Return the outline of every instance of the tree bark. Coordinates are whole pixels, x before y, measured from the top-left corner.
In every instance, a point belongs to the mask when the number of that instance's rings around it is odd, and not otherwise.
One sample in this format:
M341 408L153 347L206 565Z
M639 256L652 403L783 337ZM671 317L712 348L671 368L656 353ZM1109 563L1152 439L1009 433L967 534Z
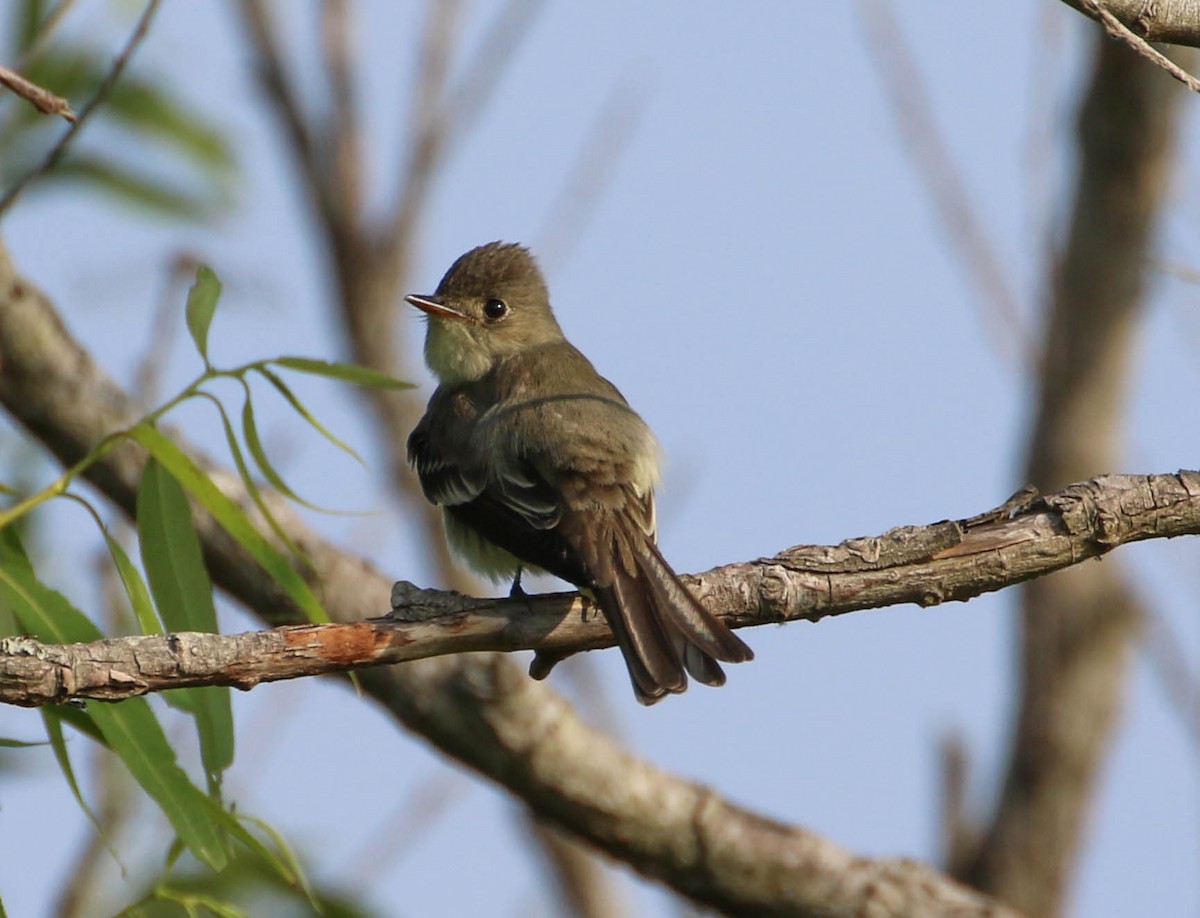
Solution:
M1100 0L1101 5L1136 34L1149 41L1196 47L1200 47L1200 0ZM1067 4L1090 18L1096 19L1093 11L1080 0L1062 0Z
M1041 488L1054 488L1119 464L1125 407L1143 307L1144 275L1172 164L1179 103L1189 97L1170 78L1120 44L1101 36L1078 124L1080 164L1068 237L1054 275L1041 372L1038 413L1027 451L1026 480ZM1130 649L1137 634L1137 607L1117 565L1078 567L1025 586L1022 611L1020 707L1003 790L981 844L963 873L967 881L1030 915L1045 918L1062 913L1068 885L1084 840L1087 811L1121 706Z
M1200 533L1200 472L1151 476L1107 476L964 521L895 529L876 538L849 540L836 546L800 546L766 559L723 566L689 580L711 610L735 628L824 617L900 603L930 605L949 600L960 601L1096 558L1123 543ZM179 687L225 684L247 690L257 684L474 651L540 650L557 656L615 645L607 623L574 593L488 601L399 583L392 588L396 617L340 624L292 626L234 635L190 633L130 636L74 645L48 645L23 637L0 641L0 702L22 705L62 704L74 699L116 700Z

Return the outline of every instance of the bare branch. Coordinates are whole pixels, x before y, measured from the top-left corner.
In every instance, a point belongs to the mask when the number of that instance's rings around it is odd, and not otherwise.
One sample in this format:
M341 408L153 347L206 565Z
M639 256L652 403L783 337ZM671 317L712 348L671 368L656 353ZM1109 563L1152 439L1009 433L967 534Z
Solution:
M76 116L68 100L30 81L6 67L0 66L0 85L4 86L31 104L44 114L59 115L69 122L75 122Z
M1027 447L1025 479L1047 490L1119 464L1124 452L1125 407L1134 368L1139 325L1146 307L1145 276L1156 228L1170 186L1180 105L1191 98L1129 49L1098 34L1092 71L1078 115L1079 162L1068 230L1051 276L1036 416ZM1027 584L1022 590L1020 700L1003 786L962 874L970 883L1037 918L1062 915L1104 761L1125 697L1128 661L1144 614L1119 565L1087 565Z
M433 2L422 52L422 64L414 103L412 125L408 135L409 152L396 202L392 210L391 225L382 241L382 248L396 258L409 241L421 215L438 166L445 161L448 148L462 138L479 117L500 84L504 69L514 60L516 51L545 0L508 0L484 38L467 73L455 87L446 90L453 20L458 3Z
M390 225L380 246L390 259L404 260L400 251L410 245L430 190L436 169L443 162L442 149L445 138L446 119L441 106L452 57L459 7L457 0L436 1L430 4L420 52L420 62L411 105L410 125L406 135L407 149L396 200L391 211Z
M149 333L132 375L131 393L138 402L150 410L158 399L160 387L173 340L182 317L178 306L180 293L195 275L199 259L194 255L181 251L175 253L168 266L163 285L149 322Z
M602 863L591 850L576 839L558 828L531 817L523 821L525 827L532 837L533 843L542 854L546 870L558 891L559 915L577 918L623 918L631 913L612 883Z
M443 110L450 121L447 131L457 140L476 123L501 83L505 71L515 59L517 50L530 31L546 0L509 0L494 19L479 47L472 64L465 76L448 94Z
M974 840L967 814L967 795L969 760L965 742L961 734L956 731L947 733L939 743L938 752L940 767L939 789L941 794L941 804L939 816L939 862L950 875L957 875L961 870L965 860L974 849Z
M360 208L353 203L355 191L342 203L340 188L348 182L357 187L364 167L362 161L349 161L359 143L354 114L335 110L330 116L348 139L339 143L327 125L312 126L295 87L287 76L264 0L239 0L245 27L257 58L261 78L285 128L334 271L338 292L337 306L346 329L355 362L395 375L406 375L397 363L397 302L399 285L407 270L409 236L387 240L361 220ZM390 483L431 537L423 543L444 584L467 589L474 583L455 566L440 533L438 510L423 499L402 448L423 407L414 392L395 393L371 390L362 395L379 420L377 441L387 459ZM322 23L326 74L335 106L353 101L348 45L349 11L340 0L328 0ZM417 195L405 221L415 221L420 212ZM442 68L449 53L433 55L431 67ZM435 4L430 16L441 17L452 4Z
M1089 15L1101 22L1109 35L1125 44L1182 83L1194 92L1200 92L1200 81L1154 48L1144 39L1129 28L1103 4L1095 0L1078 0L1076 6Z
M352 34L353 26L348 0L323 0L321 36L326 73L331 97L331 110L329 115L332 156L330 180L336 189L335 199L338 209L338 218L345 227L358 226L361 208L363 159L354 88L354 73L352 63Z
M337 206L323 164L328 158L319 138L310 127L297 92L287 72L270 15L262 0L242 0L239 4L247 36L253 50L260 79L283 123L292 150L297 159L320 218L325 221L332 221Z
M1022 319L1019 300L1008 279L1012 273L1002 262L980 218L955 161L942 139L916 59L905 41L890 0L858 0L859 19L892 109L899 136L944 228L945 236L960 258L982 297L980 312L984 328L988 330L1002 357L1015 354L1025 366L1034 364L1034 352Z
M1147 41L1200 47L1200 2L1196 0L1158 0L1152 3L1145 0L1104 0L1102 11L1117 20L1125 27ZM1062 0L1068 5L1094 19L1101 19L1095 0Z
M616 168L634 136L646 106L648 95L641 81L632 76L626 78L613 88L601 109L597 112L570 173L556 196L537 236L536 250L543 265L552 268L565 262L573 251L602 194L608 187Z
M1180 717L1182 724L1195 749L1200 752L1200 678L1190 665L1186 655L1180 648L1187 646L1173 630L1167 620L1161 614L1149 614L1147 624L1148 633L1144 650L1172 708Z
M689 580L705 603L735 628L825 617L900 603L930 605L967 599L1075 565L1130 542L1200 533L1200 472L1148 476L1112 475L1077 484L1034 501L1026 510L978 516L984 522L943 522L921 527L901 527L874 538L851 539L836 546L799 546L767 559L726 565ZM589 611L577 593L561 593L516 600L479 600L456 593L423 590L402 582L392 590L396 619L370 619L349 624L309 625L230 635L186 633L115 638L86 644L45 645L24 637L0 641L0 702L28 706L59 704L75 699L116 700L173 688L218 684L247 689L261 683L466 652L536 650L558 655L611 646L615 641L603 618Z
M151 22L162 0L149 0L128 40L93 96L80 112L77 117L47 154L45 158L12 186L0 199L0 216L6 212L29 184L54 167L65 153L67 148L92 115L107 98L133 53L146 36Z

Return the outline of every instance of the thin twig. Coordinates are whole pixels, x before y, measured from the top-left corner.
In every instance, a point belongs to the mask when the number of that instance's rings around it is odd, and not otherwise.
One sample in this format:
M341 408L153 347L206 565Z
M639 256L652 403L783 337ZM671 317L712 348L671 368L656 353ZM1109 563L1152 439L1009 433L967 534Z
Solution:
M1200 270L1191 266L1161 258L1153 258L1148 261L1147 267L1151 270L1173 277L1180 281L1191 284L1200 285Z
M178 293L195 273L198 262L196 256L183 252L179 252L171 259L164 285L150 322L150 331L132 377L131 393L138 402L149 410L159 399L160 384L170 352L170 346L183 314L179 307Z
M284 67L282 54L275 36L274 27L266 8L260 0L242 0L240 5L247 34L255 54L263 85L274 101L306 179L305 183L314 197L321 218L326 221L330 220L335 207L330 185L322 166L325 150L320 137L315 137L311 131L295 88Z
M76 116L68 100L29 80L12 70L0 65L0 83L31 104L44 114L59 115L69 122L75 122Z
M97 109L105 101L133 53L146 36L151 22L162 0L149 0L128 40L90 101L82 109L75 120L41 162L30 171L0 198L0 217L6 212L29 184L55 166L64 154L68 146Z
M1097 0L1078 0L1079 4L1100 21L1109 35L1127 45L1140 55L1148 59L1194 92L1200 92L1200 81L1154 48L1151 44L1130 29Z
M421 57L411 107L407 154L383 247L395 259L402 260L400 252L412 243L413 228L417 225L437 168L444 160L442 153L446 122L442 101L453 52L459 3L452 0L440 3L435 1L430 8L421 47Z
M1148 631L1142 651L1148 659L1172 708L1179 716L1190 740L1196 749L1200 751L1200 678L1190 665L1184 653L1180 650L1181 642L1168 621L1161 613L1154 612L1147 615Z
M424 51L425 61L414 104L412 128L409 133L411 151L393 210L392 222L384 243L384 248L396 253L406 245L419 218L438 165L446 161L448 150L462 139L476 123L500 84L505 70L515 59L520 43L528 34L545 0L509 0L487 31L467 72L455 86L444 91L446 74L437 72L437 63L430 55L439 37L434 31L435 23L431 20ZM430 17L450 16L449 3L438 3ZM448 50L442 50L444 60L450 60ZM441 38L448 46L448 35Z
M1030 62L1027 79L1026 117L1021 155L1024 194L1022 219L1025 229L1022 235L1029 263L1037 266L1037 277L1052 277L1050 265L1056 249L1052 207L1046 203L1060 200L1059 187L1060 179L1054 167L1056 150L1063 135L1060 99L1046 88L1063 84L1061 69L1067 56L1064 52L1067 12L1061 5L1046 4L1041 7L1030 42Z
M603 193L609 186L617 166L635 134L650 97L642 80L629 76L614 87L602 108L597 112L574 165L553 203L540 231L536 234L539 259L543 265L551 267L565 262L578 242Z
M986 307L980 310L984 322L1004 357L1014 350L1026 366L1034 365L1034 349L1026 331L1019 300L1008 279L1011 273L1002 263L975 208L956 163L942 139L917 62L904 39L891 2L859 0L859 15L871 55L888 96L901 138L953 245L983 296Z
M967 819L967 798L969 759L965 740L960 731L954 730L944 734L938 745L938 755L940 768L939 787L941 795L939 859L943 868L949 875L955 875L967 861L972 838Z
M76 0L62 0L44 19L37 33L29 44L24 50L17 69L25 69L43 53L56 31L73 7Z
M477 123L480 115L501 83L505 71L516 58L520 44L529 34L538 14L545 4L545 0L510 0L496 17L480 44L472 65L456 86L447 95L444 111L448 120L447 133L458 141L467 129Z
M349 888L369 888L411 852L473 788L461 771L439 766L433 773L416 782L395 806L383 813L355 850L346 853L341 865L333 869L333 873Z
M322 8L321 37L325 68L331 99L329 140L332 158L329 180L335 190L332 199L337 208L336 217L343 226L354 227L360 216L363 161L355 95L352 46L353 28L348 0L324 0Z

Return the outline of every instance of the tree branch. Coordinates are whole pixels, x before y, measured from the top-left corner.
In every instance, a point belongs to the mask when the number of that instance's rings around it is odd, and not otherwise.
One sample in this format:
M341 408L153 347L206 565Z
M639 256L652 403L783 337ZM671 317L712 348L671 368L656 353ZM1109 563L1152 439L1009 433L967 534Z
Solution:
M943 134L916 54L906 40L893 3L858 0L858 15L866 46L888 99L901 148L907 153L917 176L923 183L936 217L940 222L949 247L957 255L977 291L981 325L1002 357L1015 356L1022 365L1034 363L1034 346L1023 321L1020 298L1015 287L1013 267L1005 263Z
M69 122L76 121L76 115L68 100L29 80L9 68L0 66L0 84L31 104L40 112L44 114L59 115Z
M1035 419L1027 446L1024 479L1047 491L1117 464L1124 452L1125 409L1136 366L1139 327L1146 309L1145 274L1162 208L1169 199L1181 103L1191 98L1123 46L1097 34L1094 61L1077 120L1079 164L1067 230L1050 279ZM1086 837L1086 828L1104 762L1126 693L1127 664L1143 615L1119 564L1080 566L1060 576L1033 581L1022 590L1020 692L1011 747L997 803L981 828L976 852L962 860L960 877L1035 918L1062 916L1072 873ZM1194 66L1195 53L1180 51L1181 62Z
M1148 0L1105 0L1099 5L1096 0L1062 0L1068 5L1093 19L1103 21L1096 9L1098 5L1132 32L1149 42L1157 42L1200 47L1200 0L1159 0L1155 3Z
M1149 42L1134 31L1098 0L1079 0L1077 7L1100 22L1111 37L1125 44L1138 54L1144 57L1182 83L1194 92L1200 92L1200 81L1173 61L1151 46ZM1194 17L1197 12L1194 8L1191 13Z
M911 602L925 606L967 599L1101 556L1122 543L1200 533L1200 472L1148 476L1112 475L1077 484L1010 510L1006 508L964 521L894 529L878 537L848 540L836 546L798 546L770 558L718 567L691 581L699 595L734 628L798 620L815 620L862 609ZM116 700L173 688L225 684L244 689L268 682L474 651L537 650L559 655L614 645L608 625L573 592L513 600L478 600L458 593L419 589L402 581L392 590L396 617L339 624L294 626L232 635L189 633L125 637L73 645L46 645L24 637L0 641L0 702L28 706L63 703L75 699Z
M333 183L325 168L332 158L328 133L315 130L310 126L294 82L288 73L270 12L262 0L240 0L239 4L244 30L251 48L259 79L283 124L291 149L299 164L305 186L310 193L318 219L328 225L339 226L339 208Z

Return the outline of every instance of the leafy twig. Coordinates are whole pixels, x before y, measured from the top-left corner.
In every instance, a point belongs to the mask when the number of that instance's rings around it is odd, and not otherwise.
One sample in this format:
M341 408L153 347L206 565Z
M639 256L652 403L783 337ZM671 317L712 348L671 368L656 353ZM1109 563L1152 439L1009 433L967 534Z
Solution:
M41 162L27 173L0 198L0 217L8 210L29 184L53 168L63 156L67 148L91 116L107 98L133 53L146 36L151 22L162 0L149 0L134 29L121 52L114 60L112 66L92 98L83 108L70 126Z

